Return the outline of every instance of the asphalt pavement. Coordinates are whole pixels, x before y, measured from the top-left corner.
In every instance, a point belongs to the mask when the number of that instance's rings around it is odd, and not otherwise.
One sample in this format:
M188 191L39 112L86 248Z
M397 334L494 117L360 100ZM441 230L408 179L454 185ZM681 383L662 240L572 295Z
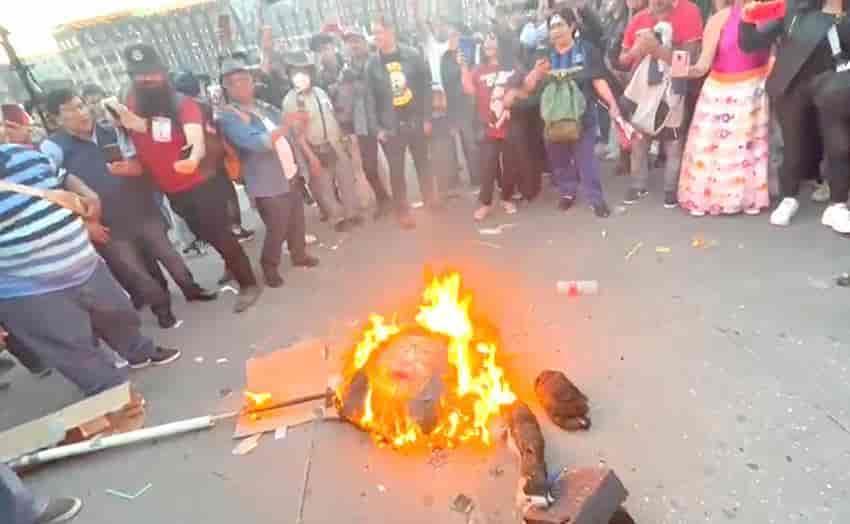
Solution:
M284 288L266 291L255 309L234 316L230 292L211 304L175 304L182 328L160 331L150 313L145 313L145 330L160 343L182 348L185 356L173 365L136 372L132 378L148 400L148 426L217 411L242 390L245 359L306 338L352 335L372 312L387 313L417 299L426 270L458 269L474 295L474 307L501 328L509 376L521 398L530 402L543 422L549 470L604 464L616 470L631 493L626 506L638 523L744 522L749 523L847 523L850 519L850 289L835 287L835 276L850 269L850 243L819 224L822 206L806 202L793 226L782 230L768 225L767 215L691 218L679 210L664 210L658 188L646 201L617 210L627 182L610 174L604 182L614 215L601 221L581 202L568 213L557 212L552 194L509 217L496 212L483 226L473 223L474 199L470 191L436 215L417 208L418 229L404 232L388 220L340 236L311 218L309 229L321 242L310 249L323 261L318 270L286 269ZM57 463L30 473L25 479L38 493L81 496L87 504L79 522L86 524L208 523L212 524L297 522L306 456L313 438L312 471L302 513L304 523L513 523L517 465L501 441L488 450L464 449L435 453L401 453L376 447L367 436L340 422L295 428L281 441L266 434L253 454L232 456L231 423L208 431ZM593 425L589 432L569 435L547 422L533 400L530 384L542 369L561 369L590 396ZM598 280L600 295L571 298L556 293L557 280ZM213 286L223 268L215 254L190 261L202 283ZM451 503L458 494L470 496L477 509L469 516L452 511ZM133 494L150 483L152 487L133 501L105 493L108 488ZM481 235L477 229L513 223L499 235ZM36 394L11 406L16 412L38 402ZM261 237L246 245L256 261Z

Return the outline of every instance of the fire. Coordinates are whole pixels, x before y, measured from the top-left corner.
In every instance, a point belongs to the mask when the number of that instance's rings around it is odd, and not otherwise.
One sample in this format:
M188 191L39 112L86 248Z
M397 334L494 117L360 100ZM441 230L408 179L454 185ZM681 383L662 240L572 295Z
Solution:
M270 403L272 399L272 395L269 393L254 393L249 391L245 391L244 394L249 405L249 407L254 409L261 408Z
M345 408L355 415L349 419L381 441L398 448L422 444L434 447L452 447L463 442L478 442L489 446L491 437L488 425L505 407L514 403L516 398L497 359L499 344L496 336L482 325L476 325L470 313L472 297L462 293L460 274L452 273L434 278L424 291L415 322L404 324L376 315L370 315L370 326L365 330L349 356L338 397ZM363 395L351 394L364 386Z

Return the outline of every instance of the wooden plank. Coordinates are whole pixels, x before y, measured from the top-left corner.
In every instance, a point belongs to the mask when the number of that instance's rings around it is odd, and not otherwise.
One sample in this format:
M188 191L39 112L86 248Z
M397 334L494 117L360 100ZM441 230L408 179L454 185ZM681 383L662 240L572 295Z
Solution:
M67 431L92 421L102 416L119 410L130 402L130 384L126 383L96 395L85 398L58 411L29 422L19 425L0 433L0 461L7 462L24 454L29 453L56 445L64 439Z

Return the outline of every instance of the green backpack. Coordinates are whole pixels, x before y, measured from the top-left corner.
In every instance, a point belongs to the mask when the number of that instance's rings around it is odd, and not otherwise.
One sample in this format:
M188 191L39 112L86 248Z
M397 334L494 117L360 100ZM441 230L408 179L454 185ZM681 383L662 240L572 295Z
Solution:
M582 124L582 119L587 109L587 101L570 69L558 76L552 76L547 82L542 91L540 104L541 116L545 124L544 137L547 142L558 143L575 143L581 138Z

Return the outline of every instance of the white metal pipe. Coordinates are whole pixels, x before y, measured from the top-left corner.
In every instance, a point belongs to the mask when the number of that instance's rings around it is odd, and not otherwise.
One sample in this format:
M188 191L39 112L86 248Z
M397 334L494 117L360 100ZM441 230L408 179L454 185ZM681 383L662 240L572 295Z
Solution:
M162 425L119 434L95 438L88 441L52 448L25 455L11 462L10 466L15 469L42 464L69 457L82 455L106 449L114 448L210 428L219 420L233 414L222 416L207 416L184 420Z

